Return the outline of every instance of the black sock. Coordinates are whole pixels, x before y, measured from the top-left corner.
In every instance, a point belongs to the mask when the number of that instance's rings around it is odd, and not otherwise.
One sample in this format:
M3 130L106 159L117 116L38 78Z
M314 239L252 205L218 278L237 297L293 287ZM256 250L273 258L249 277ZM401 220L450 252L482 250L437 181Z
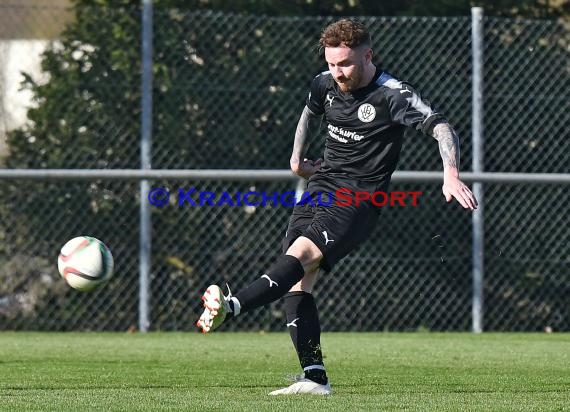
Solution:
M298 355L299 360L304 372L305 378L312 380L320 384L327 384L327 377L324 366L320 342L320 335L321 331L317 308L312 294L300 291L287 293L284 298L284 304L286 313L287 325L292 340Z
M280 298L291 289L290 288L303 278L304 274L304 270L302 264L296 257L289 255L281 255L265 274L253 282L244 289L235 294L235 298L240 302L242 312L266 305Z

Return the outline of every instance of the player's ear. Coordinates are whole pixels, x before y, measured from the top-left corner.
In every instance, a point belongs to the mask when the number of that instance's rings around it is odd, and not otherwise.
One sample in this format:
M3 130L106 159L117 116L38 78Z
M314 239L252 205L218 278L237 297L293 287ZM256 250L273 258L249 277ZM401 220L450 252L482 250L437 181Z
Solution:
M373 55L373 50L370 48L368 48L365 54L365 58L366 62L367 63L371 62Z

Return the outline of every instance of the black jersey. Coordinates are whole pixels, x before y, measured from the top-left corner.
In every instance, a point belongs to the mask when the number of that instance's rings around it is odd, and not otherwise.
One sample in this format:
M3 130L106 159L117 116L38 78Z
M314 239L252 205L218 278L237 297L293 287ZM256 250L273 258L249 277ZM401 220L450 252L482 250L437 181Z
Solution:
M307 107L315 114L324 115L327 122L327 132L323 165L317 174L335 175L363 181L380 181L389 179L396 167L402 145L405 127L412 127L427 134L435 121L444 118L422 100L420 96L410 84L399 80L378 68L375 76L368 86L349 92L342 92L328 71L316 76L311 85L311 90L306 102Z

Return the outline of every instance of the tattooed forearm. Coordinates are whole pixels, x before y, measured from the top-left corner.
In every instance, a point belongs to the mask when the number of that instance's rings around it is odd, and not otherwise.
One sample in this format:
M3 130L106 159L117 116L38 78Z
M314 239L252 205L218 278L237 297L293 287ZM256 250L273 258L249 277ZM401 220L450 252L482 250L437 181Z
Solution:
M459 169L460 159L459 137L453 129L448 123L438 123L433 129L433 137L438 141L440 153L444 164L444 168L451 167L449 168Z
M302 159L302 157L306 150L306 145L307 137L314 136L320 128L321 120L321 116L316 116L305 106L298 123L295 135L293 149L291 157L291 164L298 164Z

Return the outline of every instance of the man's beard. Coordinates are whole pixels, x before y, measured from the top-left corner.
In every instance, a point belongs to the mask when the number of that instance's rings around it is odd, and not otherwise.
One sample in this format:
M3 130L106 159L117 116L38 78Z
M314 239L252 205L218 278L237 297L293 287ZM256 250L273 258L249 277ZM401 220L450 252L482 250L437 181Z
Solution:
M337 83L339 87L342 92L348 92L352 90L351 83L349 82L345 82L341 83L337 81Z
M339 87L342 92L349 92L354 90L358 88L362 78L362 70L358 70L358 72L354 72L351 78L348 79L344 78L339 79L335 79Z

